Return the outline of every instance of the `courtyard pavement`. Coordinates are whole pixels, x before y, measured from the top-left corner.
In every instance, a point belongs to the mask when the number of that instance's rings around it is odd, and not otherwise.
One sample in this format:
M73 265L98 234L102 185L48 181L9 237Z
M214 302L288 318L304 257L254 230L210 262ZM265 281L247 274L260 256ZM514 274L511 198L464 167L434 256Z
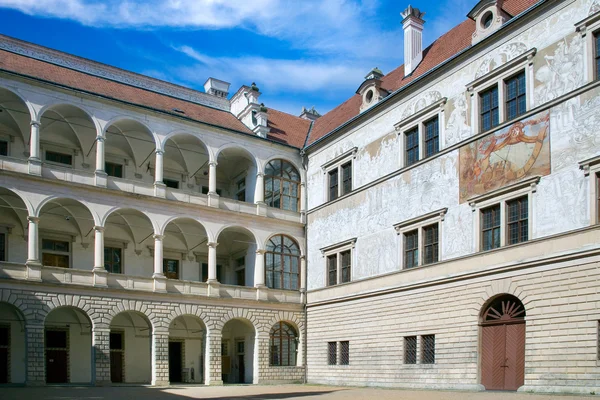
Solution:
M166 388L125 386L121 387L78 387L68 386L64 387L12 388L0 388L0 400L123 400L127 399L160 400L208 399L219 400L274 400L281 399L292 400L296 399L309 400L493 400L583 400L590 399L599 400L600 396L583 396L539 395L523 393L439 391L401 390L366 388L335 387L312 385L281 385L265 386L238 385L218 387L190 386L174 386Z

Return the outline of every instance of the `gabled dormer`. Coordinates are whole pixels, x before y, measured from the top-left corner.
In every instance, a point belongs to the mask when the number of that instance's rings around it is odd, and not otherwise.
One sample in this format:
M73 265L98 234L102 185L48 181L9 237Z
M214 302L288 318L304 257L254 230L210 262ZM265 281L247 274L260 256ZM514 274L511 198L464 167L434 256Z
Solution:
M382 99L386 97L389 93L389 91L381 87L381 78L385 75L376 67L371 70L365 77L365 80L358 89L356 93L360 95L362 99L362 103L360 109L360 113L376 104Z
M511 16L502 9L502 7L504 0L482 0L468 13L468 17L475 21L476 29L472 36L472 45L476 44L499 29Z

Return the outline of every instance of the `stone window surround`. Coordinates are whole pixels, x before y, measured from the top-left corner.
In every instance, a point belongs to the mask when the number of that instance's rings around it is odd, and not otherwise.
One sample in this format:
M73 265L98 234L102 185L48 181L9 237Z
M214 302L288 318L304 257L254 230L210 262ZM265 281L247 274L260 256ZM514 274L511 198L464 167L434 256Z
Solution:
M423 261L424 259L424 251L423 228L436 224L438 225L438 259L436 262L442 261L441 253L442 243L442 222L444 221L448 208L443 208L405 221L394 225L398 238L398 245L400 270L405 270L406 268L404 264L404 234L418 229L418 250L419 252L418 267L425 265Z
M576 30L585 41L584 48L584 74L587 78L587 82L591 82L597 79L600 75L600 71L596 71L595 60L595 50L594 35L600 32L600 11L590 16L575 24Z
M398 134L399 152L398 162L400 168L406 167L406 146L405 133L418 126L419 148L419 161L425 159L425 123L438 116L439 148L438 152L442 150L442 144L445 143L444 135L445 127L445 119L444 108L448 99L445 97L412 115L404 120L399 122L394 125L395 130ZM434 155L430 155L428 158Z
M322 165L321 168L323 172L324 188L324 202L326 203L334 200L329 199L329 172L337 168L338 170L338 196L335 200L337 200L346 195L347 195L353 192L355 179L354 162L357 153L358 147L354 147ZM342 195L341 192L343 184L341 166L348 162L351 162L352 180L352 187L350 192Z
M350 359L350 340L346 339L347 340L339 340L331 341L327 342L327 367L350 367L349 357ZM348 345L348 363L342 363L342 343L347 341ZM329 349L330 343L335 345L335 353L336 357L335 359L335 363L330 363L329 354Z
M128 245L129 241L120 240L116 239L110 239L104 238L104 248L117 248L121 249L121 272L120 274L124 275L126 274L125 269L125 251L128 247Z
M506 116L506 103L505 86L504 81L522 71L525 71L526 92L526 112L530 111L533 107L534 89L533 59L537 51L536 47L532 49L496 68L490 72L467 85L467 90L471 97L471 125L476 133L481 133L480 110L480 98L479 94L496 85L498 88L498 94L499 116L498 126L507 121ZM496 130L497 126L492 128Z
M474 197L468 200L469 204L476 215L474 219L474 244L475 252L482 252L481 210L500 203L500 248L505 247L507 242L507 215L506 217L507 202L523 196L528 196L528 241L533 239L533 195L537 190L537 186L541 178L540 176L535 176L516 183L493 191L485 194ZM496 249L485 250L491 251Z
M42 157L44 163L50 165L65 168L70 168L74 169L75 165L76 159L79 155L79 150L71 147L62 145L58 145L54 143L44 141L40 140L40 150ZM68 155L72 155L72 164L70 165L49 161L46 160L46 151L49 151Z
M64 241L69 242L69 250L68 254L69 258L69 269L73 269L73 246L76 241L76 236L67 233L51 230L39 229L39 240L38 244L39 248L40 261L42 261L44 252L43 247L43 240ZM86 247L90 244L86 243L82 243L82 246Z
M594 225L600 223L600 211L598 201L598 197L600 189L596 178L597 174L600 174L600 156L596 156L579 162L579 168L583 170L585 176L588 180L589 190L588 190L590 225Z
M325 279L324 283L325 287L329 287L338 286L343 284L347 284L352 282L352 277L353 267L355 264L355 247L357 238L355 237L320 249L324 261ZM350 282L341 283L341 260L340 253L349 250L350 250L351 267L350 270ZM337 283L334 285L328 285L328 270L327 257L335 254L337 255Z
M430 335L435 337L437 335L434 333L415 333L413 334L405 334L402 338L402 363L403 368L433 368L437 363L437 358L434 363L423 363L423 341L422 337ZM416 358L415 363L405 363L405 346L406 342L405 338L414 337L416 338ZM433 349L435 354L437 347Z

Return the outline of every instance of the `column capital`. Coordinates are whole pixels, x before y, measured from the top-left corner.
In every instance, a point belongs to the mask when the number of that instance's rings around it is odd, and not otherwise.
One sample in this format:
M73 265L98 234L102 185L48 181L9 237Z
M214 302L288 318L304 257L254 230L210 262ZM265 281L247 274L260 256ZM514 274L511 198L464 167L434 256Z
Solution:
M103 136L97 136L96 139L97 142L103 142L105 141L105 137Z
M265 174L264 172L257 172L257 177L261 177L264 178Z
M257 249L256 252L257 255L264 255L267 251L264 249Z
M39 223L40 218L38 217L32 216L28 216L27 219L29 222L36 223L36 224Z
M207 246L211 248L216 248L219 244L220 243L214 242L207 242Z
M31 120L30 125L33 126L38 127L38 129L41 125L41 122L36 120Z
M306 260L306 255L300 255L300 260Z
M94 231L100 232L104 232L105 228L106 227L100 226L95 226L93 227Z
M156 155L158 155L163 156L164 154L164 150L158 149L155 150Z
M216 161L209 161L208 165L211 167L216 167L218 164L218 162Z
M153 237L156 240L160 240L161 242L164 238L164 235L158 234L154 234Z

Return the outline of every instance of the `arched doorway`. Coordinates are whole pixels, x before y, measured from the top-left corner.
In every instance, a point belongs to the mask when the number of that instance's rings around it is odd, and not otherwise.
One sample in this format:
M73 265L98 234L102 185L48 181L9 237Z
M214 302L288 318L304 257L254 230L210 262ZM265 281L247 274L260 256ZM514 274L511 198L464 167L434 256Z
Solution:
M169 381L171 384L176 383L204 383L203 373L204 367L204 348L206 329L204 324L200 318L192 315L183 315L174 319L170 325L169 330Z
M254 377L254 356L255 328L249 320L239 318L228 321L224 326L222 332L221 355L222 353L222 377L223 383L253 383Z
M0 384L17 383L25 383L26 348L25 343L25 321L19 309L9 303L0 302Z
M152 327L145 315L134 311L124 311L115 316L112 320L110 326L110 350L111 382L116 383L151 383L151 343Z
M481 317L481 384L488 390L516 390L524 384L525 352L525 308L519 299L514 296L506 294L491 299L484 307Z

